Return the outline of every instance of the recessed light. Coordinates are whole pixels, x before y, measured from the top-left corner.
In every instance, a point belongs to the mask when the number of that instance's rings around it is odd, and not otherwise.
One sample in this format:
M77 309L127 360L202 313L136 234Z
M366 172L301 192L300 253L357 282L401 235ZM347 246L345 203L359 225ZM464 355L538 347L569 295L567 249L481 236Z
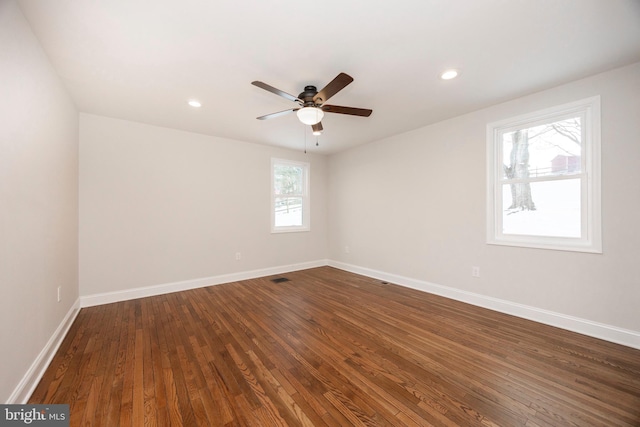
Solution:
M441 73L440 78L444 80L449 80L454 78L458 76L459 75L459 71L454 69L450 69Z
M202 106L202 105L198 100L192 99L188 101L188 103L191 107L198 108Z

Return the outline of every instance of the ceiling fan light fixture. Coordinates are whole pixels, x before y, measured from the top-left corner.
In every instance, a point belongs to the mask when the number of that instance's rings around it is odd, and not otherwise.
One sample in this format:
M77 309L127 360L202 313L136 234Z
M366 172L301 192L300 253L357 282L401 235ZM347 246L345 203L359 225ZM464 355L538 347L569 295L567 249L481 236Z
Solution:
M313 131L312 134L315 136L319 136L323 133L322 132L321 130L315 130L317 131Z
M310 125L314 125L320 122L324 116L324 112L320 108L314 107L305 107L297 110L297 115L299 119L303 124Z

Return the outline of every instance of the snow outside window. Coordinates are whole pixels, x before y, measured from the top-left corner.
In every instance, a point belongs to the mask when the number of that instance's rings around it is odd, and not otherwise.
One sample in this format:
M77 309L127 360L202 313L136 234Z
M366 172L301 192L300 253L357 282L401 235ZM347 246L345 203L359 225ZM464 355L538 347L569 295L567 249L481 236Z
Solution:
M488 243L517 246L601 253L600 194L600 100L598 96L588 99L490 124L487 128L488 192Z
M271 215L272 233L285 232L306 231L310 230L309 171L309 163L277 159L271 159L271 184L272 192Z

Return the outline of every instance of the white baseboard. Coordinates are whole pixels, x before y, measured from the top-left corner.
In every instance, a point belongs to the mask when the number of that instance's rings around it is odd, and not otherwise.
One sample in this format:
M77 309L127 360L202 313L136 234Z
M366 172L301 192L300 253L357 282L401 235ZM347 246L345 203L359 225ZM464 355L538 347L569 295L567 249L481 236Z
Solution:
M20 382L9 397L6 404L25 404L37 386L71 326L80 310L80 298L74 303L40 353L36 358Z
M616 327L534 307L482 295L432 283L402 276L383 272L337 261L329 260L327 265L343 270L429 293L438 295L477 306L508 314L597 338L634 348L640 349L640 332Z
M80 299L82 308L146 297L199 288L209 286L267 276L328 265L327 259L267 268L228 274L170 283L151 286L134 288L125 290L84 296Z

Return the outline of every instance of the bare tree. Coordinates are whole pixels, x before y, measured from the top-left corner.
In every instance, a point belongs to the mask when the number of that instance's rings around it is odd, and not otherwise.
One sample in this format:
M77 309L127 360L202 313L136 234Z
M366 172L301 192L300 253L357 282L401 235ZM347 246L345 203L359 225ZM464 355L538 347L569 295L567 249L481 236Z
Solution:
M276 176L276 187L278 190L278 194L284 203L286 212L289 213L290 209L290 206L295 206L299 205L299 202L292 201L292 196L299 194L301 192L300 185L300 175L301 171L299 167L291 166L282 166L278 168ZM300 197L293 197L297 200Z
M510 155L510 165L503 165L505 174L508 179L525 179L529 178L529 138L527 128L513 133L512 149ZM511 183L512 205L507 209L532 210L536 210L531 193L531 187L529 182Z
M529 136L530 140L547 135L550 133L555 133L562 136L580 146L581 146L581 124L580 119L576 117L553 123L547 125L537 133ZM553 142L551 138L543 140L547 143L569 154L574 154L562 146Z
M551 135L559 135L573 142L579 146L581 145L581 124L580 119L576 117L549 124L541 128L520 129L512 134L512 147L509 159L509 164L503 165L505 176L511 180L526 180L530 177L529 160L529 141ZM507 210L517 211L528 210L536 210L535 204L532 198L531 190L531 186L529 182L518 182L511 184L512 203ZM542 140L545 143L549 144L570 155L574 155L571 151L555 141L554 137L549 137ZM538 131L535 133L529 133L534 130Z

